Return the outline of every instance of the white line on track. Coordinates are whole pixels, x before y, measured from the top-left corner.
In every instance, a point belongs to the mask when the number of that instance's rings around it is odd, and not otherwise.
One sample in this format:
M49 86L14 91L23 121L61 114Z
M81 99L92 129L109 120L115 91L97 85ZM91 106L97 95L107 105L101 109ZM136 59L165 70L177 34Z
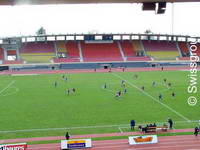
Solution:
M2 93L16 82L14 80L12 81L4 88L0 91L0 95Z
M60 146L51 146L50 144L50 146L36 147L29 147L28 150L32 150L37 149L35 150L42 149L47 149L60 148Z
M151 149L149 150L155 149L162 150L163 149L167 149L174 148L175 149L180 148L184 147L182 148L189 147L200 147L200 144L193 144L195 145L191 144L186 144L188 145L181 145L167 146L162 146L148 147L134 148L128 148L130 149L127 148L126 150L142 150ZM200 149L196 149L196 150L200 150Z
M189 122L191 121L186 117L181 114L172 108L165 104L161 102L151 95L141 89L134 84L128 81L119 75L115 73L111 73L114 74L112 75L120 79L125 81L131 86L134 88L135 88L141 92L145 95L149 97L156 102L160 104L169 110L173 112L180 117Z

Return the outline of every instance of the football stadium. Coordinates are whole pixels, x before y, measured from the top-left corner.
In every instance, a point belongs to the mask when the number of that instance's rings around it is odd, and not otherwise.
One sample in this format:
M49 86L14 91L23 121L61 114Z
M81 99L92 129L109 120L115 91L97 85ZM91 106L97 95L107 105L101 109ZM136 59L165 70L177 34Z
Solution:
M152 13L153 16L163 17L171 7L169 28L170 33L166 34L165 29L161 28L162 33L154 33L149 29L142 33L136 33L129 32L121 27L126 32L100 32L95 28L84 30L84 22L78 25L79 32L75 33L62 31L62 33L54 32L48 33L44 27L39 28L36 33L26 34L24 29L13 22L17 21L8 14L4 14L5 18L12 21L7 24L3 20L0 26L1 30L0 39L0 150L62 150L67 149L74 150L78 149L93 150L200 150L200 111L199 78L200 36L198 28L197 35L183 34L176 34L175 29L176 23L174 4L180 5L199 4L198 0L159 0L155 1L141 0L100 0L62 0L58 1L52 0L30 0L29 2L21 0L1 0L0 9L9 10L19 8L18 12L22 10L21 5L28 5L27 14L29 6L40 7L44 10L53 7L59 7L83 5L83 7L97 5L102 12L101 2L106 7L112 7L110 3L120 5L128 4L141 7L138 12ZM17 26L18 34L12 29L4 32L4 25L10 27ZM197 18L196 23L199 27L200 23ZM192 27L188 27L189 31L193 32ZM101 18L99 22L105 22ZM198 10L196 16L200 13ZM182 27L178 26L177 30Z

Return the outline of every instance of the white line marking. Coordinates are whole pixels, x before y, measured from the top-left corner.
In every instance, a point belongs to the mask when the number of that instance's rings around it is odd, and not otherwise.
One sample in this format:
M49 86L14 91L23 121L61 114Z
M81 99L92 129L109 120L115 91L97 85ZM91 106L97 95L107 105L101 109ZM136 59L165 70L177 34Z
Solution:
M16 82L15 81L11 81L5 88L0 91L0 95L2 93L12 85Z
M8 133L23 132L27 132L38 131L42 131L57 130L65 130L69 129L67 130L74 129L80 129L95 128L110 128L122 126L126 126L129 124L124 124L120 125L109 125L95 126L89 126L77 127L73 127L59 128L51 128L37 129L28 129L20 130L6 131L0 131L0 133Z
M123 133L122 129L119 127L118 128L120 131L120 133Z
M35 129L31 129L15 130L0 131L0 133L12 133L23 132L27 132L42 131L62 130L79 129L85 129L90 128L88 129L97 128L116 128L114 127L126 128L130 127L130 124L123 124L119 125L110 125L94 126L87 126L77 127L73 127L57 128L51 128ZM179 123L183 124L184 123L189 123L186 121L177 121L174 123ZM197 120L193 120L195 121L191 121L190 123L194 122L195 123L200 122ZM149 123L138 123L140 125L147 124Z
M38 75L40 74L11 74L11 76L31 76Z
M13 95L17 93L18 91L19 93L19 89L13 86L14 87L9 88L12 89L13 89L12 92L4 94L0 94L0 96L5 96L3 97Z
M151 95L141 89L135 85L125 79L118 75L114 73L112 73L113 75L120 79L125 81L131 86L134 88L135 88L141 92L145 95L149 97L156 102L160 104L166 108L173 112L180 117L189 122L191 121L186 117L181 114L167 105L161 102Z

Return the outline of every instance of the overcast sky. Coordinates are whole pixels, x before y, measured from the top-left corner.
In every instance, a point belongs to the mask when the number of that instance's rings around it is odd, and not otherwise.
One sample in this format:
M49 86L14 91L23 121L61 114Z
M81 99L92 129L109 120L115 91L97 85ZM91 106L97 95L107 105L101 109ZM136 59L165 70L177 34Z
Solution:
M99 33L144 33L145 30L149 29L155 33L168 34L172 34L172 5L170 2L167 6L166 14L162 15L155 15L155 12L147 11L141 11L141 4L104 4L64 5L46 5L36 6L38 5L30 6L26 5L18 6L0 6L0 12L1 16L0 25L0 37L10 36L29 35L35 35L36 31L41 27L45 27L47 34L55 34L78 33L98 32ZM200 36L200 3L174 3L174 34L189 35L195 35Z

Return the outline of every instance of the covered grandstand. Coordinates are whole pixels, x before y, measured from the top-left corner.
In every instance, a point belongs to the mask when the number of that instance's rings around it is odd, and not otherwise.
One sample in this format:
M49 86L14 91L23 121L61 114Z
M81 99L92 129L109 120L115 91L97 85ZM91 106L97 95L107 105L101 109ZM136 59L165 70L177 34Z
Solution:
M2 41L0 52L0 59L3 64L28 64L35 63L33 64L42 63L68 63L103 62L132 62L139 61L143 62L148 61L175 61L173 62L182 61L188 61L191 54L190 51L190 43L193 42L199 43L200 37L179 36L171 35L167 35L130 34L126 35L122 34L118 34L106 35L113 37L110 39L104 39L98 40L85 38L89 36L97 37L106 36L100 34L88 35L76 34L74 35L55 35L53 36L55 40L48 40L52 36L44 35L46 36L23 37L4 39ZM58 37L62 37L65 39L69 36L75 38L72 40L56 40ZM197 55L200 56L200 47L197 43ZM10 39L10 44L7 43ZM126 39L128 35L129 40ZM81 39L77 39L78 36ZM124 40L124 35L126 37Z

